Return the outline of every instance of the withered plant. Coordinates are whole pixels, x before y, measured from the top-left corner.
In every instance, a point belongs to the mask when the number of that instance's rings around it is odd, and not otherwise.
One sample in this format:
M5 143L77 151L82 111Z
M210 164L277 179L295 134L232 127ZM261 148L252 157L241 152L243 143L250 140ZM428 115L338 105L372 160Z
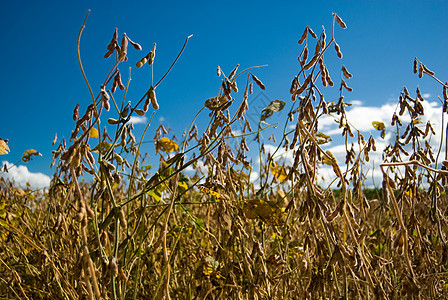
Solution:
M430 122L422 124L419 118L424 114L422 93L417 87L415 99L403 88L396 113L391 117L396 139L384 151L381 167L384 178L378 198L366 198L365 185L369 155L376 149L374 136L365 137L347 118L345 93L352 91L347 82L352 76L345 65L331 76L325 61L343 57L334 32L347 25L334 13L329 36L323 26L319 36L308 26L299 40L298 70L291 83L291 101L274 100L261 112L258 124L251 124L246 116L255 89L265 90L267 86L253 73L259 66L240 70L238 65L229 72L218 67L217 76L222 80L216 94L210 96L178 139L165 124L157 127L152 138L154 151L148 154L142 150L155 112L164 102L155 95L187 45L189 36L170 67L161 78L154 78L153 69L156 65L156 43L136 64L136 68L150 68L150 85L141 91L142 97L136 102L128 101L127 94L131 84L128 51L143 51L141 46L116 29L104 55L113 65L101 86L91 87L84 72L79 47L87 16L78 36L78 57L81 70L91 95L91 104L84 108L77 104L73 113L74 128L68 141L62 139L53 154L56 170L48 192L21 189L2 179L0 183L0 298L45 299L308 299L430 298L447 297L447 208L445 195L447 158L441 159L445 134L441 135L439 148L434 152L429 139L438 137ZM343 163L324 147L333 138L319 130L319 122L323 116L332 117L338 124L345 142L346 156ZM288 111L280 138L274 134L267 141L276 145L275 151L268 153L263 135L274 126L268 123L270 116L282 110ZM433 72L416 59L414 70L420 77L427 74L443 85L443 115L448 109L447 85L436 78ZM142 135L136 139L131 116L150 116ZM325 186L320 179L323 169L331 169L332 181ZM339 87L339 96L335 99L325 99L325 90ZM248 145L252 139L258 147L258 157L250 157ZM208 113L208 124L200 130L196 119ZM387 125L374 121L373 126L384 134ZM281 156L291 151L293 155L291 165ZM148 160L158 161L157 168L150 168ZM404 113L410 116L409 124L402 123ZM250 179L254 172L258 180Z

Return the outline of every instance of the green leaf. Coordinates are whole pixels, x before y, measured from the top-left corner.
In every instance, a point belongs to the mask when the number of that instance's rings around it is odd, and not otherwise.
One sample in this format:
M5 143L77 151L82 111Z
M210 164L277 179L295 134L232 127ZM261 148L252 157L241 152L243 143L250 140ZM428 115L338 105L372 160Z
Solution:
M202 232L205 227L205 224L203 220L199 218L198 217L195 221L195 226L198 231Z

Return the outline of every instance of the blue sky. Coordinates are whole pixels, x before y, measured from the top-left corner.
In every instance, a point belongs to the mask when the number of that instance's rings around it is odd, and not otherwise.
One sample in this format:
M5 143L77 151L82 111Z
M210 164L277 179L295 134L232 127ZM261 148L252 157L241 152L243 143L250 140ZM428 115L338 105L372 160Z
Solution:
M331 54L327 54L326 61L333 79L338 86L338 72L343 63L354 76L348 83L355 90L345 95L348 101L357 101L359 107L378 108L378 113L385 112L382 107L397 100L401 89L405 84L412 94L418 84L429 102L436 102L442 88L429 78L418 79L412 72L412 60L417 57L443 81L448 80L448 1L419 1L243 1L216 2L212 1L146 1L125 3L121 1L39 1L3 2L0 11L0 25L2 29L2 46L0 52L2 58L0 100L0 138L9 139L10 154L0 156L0 161L17 162L26 149L34 149L44 154L25 165L31 173L41 172L51 177L53 171L50 167L53 135L69 138L74 123L71 118L73 109L78 102L83 113L90 102L90 97L78 66L76 54L76 39L87 10L91 10L81 42L81 53L85 70L96 93L114 61L102 58L115 28L143 46L143 52L129 51L129 63L122 67L123 75L127 75L127 66L133 66L129 100L138 99L146 89L149 78L148 69L136 69L134 64L151 49L153 42L157 43L155 78L160 78L168 68L188 35L193 34L179 62L157 90L160 109L156 115L156 125L162 118L179 136L207 98L216 95L221 80L216 76L216 68L219 64L228 74L238 62L242 68L265 64L269 66L253 71L267 86L265 93L268 99L282 99L290 105L289 85L299 70L297 57L301 48L297 42L307 24L318 34L325 25L328 35L331 29L332 11L340 15L349 28L343 30L337 27L335 37L344 55L342 60ZM337 97L337 87L324 90L328 101ZM391 117L377 115L378 119Z

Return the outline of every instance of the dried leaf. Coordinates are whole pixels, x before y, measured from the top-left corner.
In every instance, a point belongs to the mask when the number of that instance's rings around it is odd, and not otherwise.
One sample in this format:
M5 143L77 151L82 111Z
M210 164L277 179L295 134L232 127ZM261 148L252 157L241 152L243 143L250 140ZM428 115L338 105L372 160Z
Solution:
M8 154L8 153L10 150L7 144L8 142L7 138L6 140L0 138L0 155L3 155Z
M35 156L42 156L42 154L37 151L33 149L29 149L24 152L21 159L25 162L29 162Z
M261 121L265 121L268 118L273 115L274 112L277 112L282 110L286 104L284 101L278 100L273 100L275 101L271 101L269 105L265 108L262 110Z

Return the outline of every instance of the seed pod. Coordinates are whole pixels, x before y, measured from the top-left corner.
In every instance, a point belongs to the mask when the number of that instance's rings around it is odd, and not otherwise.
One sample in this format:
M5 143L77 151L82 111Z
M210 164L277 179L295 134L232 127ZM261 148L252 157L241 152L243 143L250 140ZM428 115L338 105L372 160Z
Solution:
M326 42L326 35L324 26L322 25L323 30L322 31L321 38L322 44L322 48L325 48Z
M113 80L115 81L116 79L118 86L121 89L119 90L124 90L125 88L125 87L122 82L121 79L121 73L118 71L116 76L114 77L117 78Z
M154 109L157 110L159 109L159 106L157 102L155 90L153 89L152 88L149 92L149 98Z
M330 76L327 68L325 67L327 66L324 66L326 78L325 78L328 83L328 84L330 87L334 86L334 84Z
M141 109L135 109L134 111L140 116L144 116L145 115L145 111L144 111Z
M129 42L135 49L140 51L141 49L142 51L142 48L140 44L133 42L127 35L126 37Z
M143 66L145 63L146 65L147 59L145 56L144 58L142 58L138 63L137 61L136 67L139 68Z
M298 87L298 76L297 77L296 75L292 81L290 89L290 93L293 94L294 94Z
M302 44L305 39L307 36L308 30L308 26L307 26L304 31L299 41L298 40L298 44Z
M235 80L233 80L230 86L231 86L232 90L236 93L238 93L238 90L237 85Z
M264 85L255 75L251 74L252 78L257 85L263 90L265 90L265 86Z
M347 86L346 82L343 80L342 81L342 86L350 92L354 90L353 89Z
M433 76L435 73L427 68L424 64L421 64L422 68L422 71L427 74L431 76Z
M313 74L309 74L307 78L305 80L303 84L294 94L295 95L299 95L305 90L309 83L311 79L312 75ZM295 99L292 100L295 101Z
M341 28L346 29L347 27L344 21L335 13L333 15L335 16L336 20L336 21L340 26Z
M118 124L120 121L116 119L112 118L109 118L108 121L109 124L114 125Z
M109 264L110 271L112 276L115 277L119 276L118 275L118 267L116 263L115 258L112 258L112 259Z
M221 69L219 65L218 64L217 71L217 76L220 77L221 75Z
M129 112L129 108L131 103L130 100L127 105L122 109L124 110L120 113L120 117L125 118L126 118Z
M340 47L336 42L335 40L334 45L335 43L335 49L337 53L337 56L342 59L343 55L341 51L340 52Z
M89 207L91 206L86 205L86 208L85 206L87 215L89 218L93 218L95 214L94 215L94 211Z
M152 65L154 61L155 57L156 43L154 43L153 46L152 50L150 51L146 57L148 61L147 60L148 65Z
M317 38L317 36L310 27L307 26L308 31L311 35L313 38Z
M342 69L343 75L348 79L350 79L353 75L349 73L347 69L346 69L344 65L343 64Z
M148 111L150 102L149 95L147 95L147 99L146 97L144 105L143 107L143 111L145 112Z
M423 98L419 89L419 87L417 87L416 91L417 97L419 100L424 101L424 98Z
M78 119L79 115L79 105L78 103L74 109L73 114L73 120L76 121Z
M422 78L423 74L422 62L421 64L420 62L419 67L418 74L419 78Z
M238 63L236 66L231 72L228 78L230 80L234 77L238 69L239 65Z
M116 27L115 29L115 33L114 31L113 37L110 43L108 44L107 49L108 50L114 50L116 48L118 36L118 31Z
M82 157L81 154L81 152L78 147L77 147L73 149L73 156L72 156L70 164L75 168L76 168L80 165Z
M308 52L309 54L308 47L305 45L303 52L301 63L303 65L305 64L308 57Z
M125 218L123 209L120 209L119 212L118 217L119 215L119 220L123 227L124 228L128 227L127 226L127 222Z
M90 151L86 151L86 157L92 165L95 164L95 160L91 152Z
M119 52L119 55L118 60L121 61L126 61L127 59L126 54L127 56L127 52L128 40L125 33L123 33L123 36L121 42L121 48Z
M416 59L414 59L413 64L413 70L414 74L417 74L418 70L418 63Z
M250 82L249 85L249 94L252 94L253 92L253 82Z
M445 101L447 101L448 99L448 82L444 82L446 83L443 86L443 96Z

